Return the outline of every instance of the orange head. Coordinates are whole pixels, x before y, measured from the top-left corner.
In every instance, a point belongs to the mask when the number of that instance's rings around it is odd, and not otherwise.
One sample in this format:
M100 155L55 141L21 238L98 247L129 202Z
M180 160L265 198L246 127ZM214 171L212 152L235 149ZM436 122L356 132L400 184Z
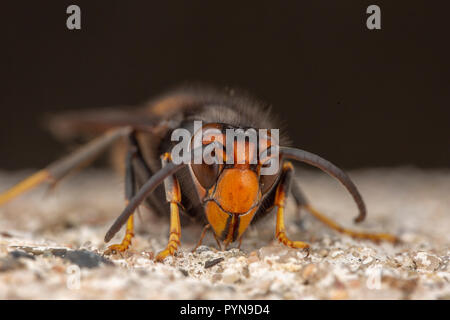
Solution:
M231 129L220 124L210 124L202 129L202 143L204 147L203 158L211 161L198 164L191 164L191 171L193 175L197 190L204 205L206 217L217 238L227 244L239 239L250 224L260 206L262 197L273 185L278 175L260 175L262 164L258 153L259 147L263 143L270 146L270 140L262 141L247 139L235 139L231 141L226 129Z

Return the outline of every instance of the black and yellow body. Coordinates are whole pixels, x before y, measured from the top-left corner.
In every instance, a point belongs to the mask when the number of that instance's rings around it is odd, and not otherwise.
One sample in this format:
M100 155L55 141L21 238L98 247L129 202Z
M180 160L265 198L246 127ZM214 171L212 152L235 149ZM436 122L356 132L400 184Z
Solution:
M378 241L382 240L396 242L397 238L387 234L371 234L353 231L343 228L321 214L308 204L293 176L294 169L290 159L306 162L319 168L338 179L352 195L360 211L356 221L362 221L366 215L364 203L356 187L345 173L326 160L302 150L288 147L289 141L282 132L277 142L280 146L279 169L271 175L261 175L261 169L264 165L258 146L252 146L250 141L244 141L243 149L236 148L231 157L242 157L243 161L232 161L228 163L175 164L171 156L172 150L177 143L171 139L174 129L186 129L193 137L203 132L197 132L193 121L201 121L203 128L214 128L226 138L226 129L277 129L281 126L262 103L244 94L238 94L234 91L200 87L183 87L162 96L133 111L117 109L113 112L91 112L54 118L50 125L56 133L62 136L76 135L87 131L101 135L73 154L49 166L0 196L0 205L10 200L21 193L43 182L58 181L71 171L90 161L111 145L115 148L114 154L121 169L125 171L125 191L127 207L112 226L105 238L108 242L125 223L127 232L122 243L110 246L107 252L126 250L131 243L133 235L133 213L144 200L156 215L168 217L170 222L170 233L167 248L157 255L156 259L160 261L177 250L181 239L181 226L187 223L200 223L211 229L217 241L226 245L241 240L247 228L272 211L276 212L277 218L275 235L280 242L291 247L307 249L307 243L290 240L286 234L284 217L285 203L290 192L299 206L303 207L331 228L354 237ZM202 141L203 148L214 141L205 136ZM223 155L215 153L215 157L230 157L224 148ZM247 150L242 154L237 154L236 150ZM268 147L272 142L266 141Z

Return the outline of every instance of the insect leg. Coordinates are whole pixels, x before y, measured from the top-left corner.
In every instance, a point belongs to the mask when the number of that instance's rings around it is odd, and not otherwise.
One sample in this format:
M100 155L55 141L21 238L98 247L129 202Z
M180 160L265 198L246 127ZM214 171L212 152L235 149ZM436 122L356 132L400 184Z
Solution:
M238 241L239 241L238 248L239 250L241 248L242 242L242 238L243 240L242 236L241 236Z
M370 233L361 231L357 231L345 228L340 225L334 221L324 215L309 204L308 204L303 207L309 211L313 216L326 225L330 228L340 233L345 234L354 238L360 239L364 239L373 241L377 243L381 241L385 241L393 243L397 243L400 242L400 239L393 235L385 233Z
M289 162L285 162L283 165L281 179L277 187L274 206L277 206L276 234L276 238L285 245L292 248L309 249L309 245L307 243L299 241L293 241L288 238L286 234L285 226L284 221L284 210L292 176L293 176L294 170L293 165Z
M43 170L39 171L2 194L0 194L0 206L23 193L45 182L50 182L55 184L71 172L82 167L83 165L87 165L97 157L116 141L130 133L132 129L129 127L120 127L122 128L113 129L105 133L64 158L51 164Z
M133 164L133 160L140 155L139 148L137 142L135 138L135 132L132 132L129 136L129 149L126 157L125 166L125 193L126 203L128 204L130 199L136 194L136 177L135 170ZM127 250L131 244L131 241L134 236L134 222L133 215L130 215L127 221L126 228L126 232L124 238L120 244L114 244L109 246L105 253L105 254L109 254L117 252L123 252Z
M304 208L320 221L322 222L330 228L336 231L350 236L354 238L365 239L370 240L375 242L386 241L393 243L399 242L398 238L392 235L384 233L372 233L356 231L342 227L337 223L330 219L310 205L297 182L298 181L293 181L293 183L291 191L294 197L296 203L299 210Z
M209 224L205 225L203 229L199 240L195 247L193 248L191 252L195 252L197 248L201 245L204 238L206 234L207 230L211 228L211 226L212 225Z
M165 182L166 178L169 178L179 170L185 167L185 163L176 164L170 161L170 154L166 153L163 157L163 167L158 171L147 181L141 186L139 190L119 216L115 221L106 234L104 240L105 242L109 242L125 223L135 210L148 196L152 192L162 183ZM180 203L181 193L180 193L178 181L174 178L175 182L173 185L175 192L171 192L174 197L177 192L178 194L178 203ZM201 150L202 146L197 149L192 150L191 157L196 154L197 150ZM178 207L175 208L178 213L178 225L179 223L179 212ZM167 187L165 191L170 190ZM177 223L174 220L174 225Z
M308 201L302 190L299 185L295 179L292 183L291 190L290 190L293 197L297 206L298 210L296 211L297 219L300 219L300 210L305 207L308 203Z
M165 249L160 252L156 257L156 261L161 262L169 255L173 255L178 248L180 244L181 232L181 227L179 213L179 207L181 200L181 194L180 187L178 181L174 175L169 175L164 181L164 185L166 193L166 199L170 204L170 231L169 240L167 245ZM163 169L171 160L171 156L170 153L165 153L162 157L162 165Z
M204 238L206 234L207 230L211 228L211 225L209 224L207 224L203 229L199 240L195 247L193 248L191 252L195 252L200 245L201 245ZM222 247L219 240L213 231L213 235L215 239L217 244L220 251L222 251Z
M139 142L137 138L138 133L129 136L130 144L136 146L136 153L133 159L133 164L136 181L137 189L139 190L143 184L147 181L153 176L155 172L150 168L145 159ZM156 190L148 195L145 200L148 207L153 211L159 216L166 215L167 213L167 203L163 200L164 194L164 188L160 185Z

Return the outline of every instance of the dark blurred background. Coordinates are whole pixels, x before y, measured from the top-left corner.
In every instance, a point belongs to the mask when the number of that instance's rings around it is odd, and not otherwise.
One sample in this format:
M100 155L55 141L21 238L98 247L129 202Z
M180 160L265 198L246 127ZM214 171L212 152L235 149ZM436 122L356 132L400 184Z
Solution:
M448 1L161 1L2 1L0 24L1 45L0 128L0 169L41 168L68 150L42 128L40 120L45 113L123 105L135 105L179 83L192 80L243 88L272 104L274 109L286 122L296 146L322 155L345 168L378 166L413 165L421 167L450 167L450 95ZM82 30L72 32L66 28L66 7L71 4L80 5L82 13ZM371 31L366 28L366 7L374 3L381 7L382 30Z

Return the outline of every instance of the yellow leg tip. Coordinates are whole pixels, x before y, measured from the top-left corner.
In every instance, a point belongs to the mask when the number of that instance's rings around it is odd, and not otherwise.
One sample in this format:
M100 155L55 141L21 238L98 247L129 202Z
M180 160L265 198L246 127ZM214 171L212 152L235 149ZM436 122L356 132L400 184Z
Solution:
M122 253L128 250L129 246L129 244L125 244L121 243L123 244L117 244L111 245L105 250L104 254L106 255L110 255L116 253Z
M293 248L309 250L310 247L309 244L305 243L306 242L297 241L293 241L291 247Z
M158 262L163 262L167 256L172 255L168 249L166 249L162 251L158 253L159 254L155 257L155 261Z
M399 238L393 235L385 233L372 233L366 232L356 231L342 227L332 220L328 218L317 210L312 207L308 205L304 207L315 217L330 228L340 233L345 234L353 238L358 239L369 240L374 242L378 244L382 241L389 242L393 244L397 244L401 242Z
M174 255L176 249L170 248L166 248L166 249L158 253L159 254L155 257L155 261L158 262L162 262L170 255Z
M379 233L381 234L375 234L373 240L373 241L377 242L384 241L389 242L393 244L398 244L402 241L399 238L393 235L384 233Z
M116 253L122 253L128 250L131 244L131 240L133 236L133 234L129 233L127 233L124 238L120 244L116 244L110 245L104 253L106 255L110 255Z
M280 233L278 236L278 241L291 248L298 249L306 250L308 253L309 256L309 248L310 248L309 244L301 241L293 241L288 238L287 237L284 233Z
M158 254L155 259L156 262L162 262L170 255L174 255L175 253L178 249L179 242L177 241L170 241L166 248L160 252Z

